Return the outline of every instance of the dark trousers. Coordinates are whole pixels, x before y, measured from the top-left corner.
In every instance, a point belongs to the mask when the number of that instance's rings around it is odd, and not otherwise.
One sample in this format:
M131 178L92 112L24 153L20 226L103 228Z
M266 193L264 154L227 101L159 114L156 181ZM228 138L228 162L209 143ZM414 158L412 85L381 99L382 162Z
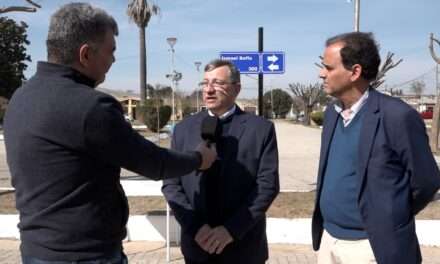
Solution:
M43 260L27 256L22 256L22 263L25 264L128 264L128 260L124 253L123 252L119 252L109 256L97 259L86 260L78 261L51 261Z
M201 262L193 261L187 258L184 258L185 262L185 264L263 264L266 262L264 261L260 262L262 263L235 263L227 262L218 257L212 257L214 258L209 258L208 260Z
M213 257L212 257L205 261L200 262L196 261L194 261L185 257L184 260L185 260L185 264L222 264L222 263L218 257L217 258Z

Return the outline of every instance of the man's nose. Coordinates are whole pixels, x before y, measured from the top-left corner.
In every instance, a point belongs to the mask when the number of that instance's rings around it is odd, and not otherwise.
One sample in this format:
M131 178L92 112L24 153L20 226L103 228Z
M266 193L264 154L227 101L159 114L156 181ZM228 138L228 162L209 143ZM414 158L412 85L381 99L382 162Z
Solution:
M213 85L211 84L213 83L208 83L208 85L204 88L207 93L215 93L215 89Z
M325 69L321 68L319 72L319 78L324 79L326 76Z

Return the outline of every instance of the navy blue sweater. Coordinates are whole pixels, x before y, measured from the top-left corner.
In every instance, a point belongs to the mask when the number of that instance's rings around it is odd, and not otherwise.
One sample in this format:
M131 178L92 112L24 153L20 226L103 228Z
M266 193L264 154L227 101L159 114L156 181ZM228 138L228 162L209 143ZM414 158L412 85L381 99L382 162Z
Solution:
M11 173L12 183L16 190L16 204L20 214L21 251L23 255L54 261L58 260L73 261L98 258L122 248L121 240L126 236L125 226L128 218L128 203L119 181L120 166L156 180L168 177L173 177L188 173L198 168L200 161L195 153L182 154L174 151L160 148L136 133L124 119L121 105L112 97L93 89L94 82L68 66L39 62L36 74L22 87L16 91L9 103L4 122L4 131L8 165Z
M322 191L320 199L320 207L324 222L324 228L333 236L342 239L357 239L368 238L364 229L360 213L357 202L356 189L359 177L356 173L359 139L361 129L363 113L363 109L360 110L346 128L344 127L342 118L340 116L336 126L330 147L326 171L325 171Z

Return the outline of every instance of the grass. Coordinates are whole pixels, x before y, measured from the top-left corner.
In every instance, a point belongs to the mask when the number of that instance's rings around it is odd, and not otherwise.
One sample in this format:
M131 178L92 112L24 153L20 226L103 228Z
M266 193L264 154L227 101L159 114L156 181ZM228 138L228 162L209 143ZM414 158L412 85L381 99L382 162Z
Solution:
M268 217L285 218L309 218L312 216L315 194L314 192L288 192L284 193L280 193L271 206L267 214ZM156 211L163 211L166 206L164 197L149 196L145 197L129 197L130 215L142 215ZM15 207L15 196L14 192L9 191L7 192L0 192L0 214L17 214L17 211ZM417 219L431 219L440 220L440 201L432 202L421 212L417 215Z

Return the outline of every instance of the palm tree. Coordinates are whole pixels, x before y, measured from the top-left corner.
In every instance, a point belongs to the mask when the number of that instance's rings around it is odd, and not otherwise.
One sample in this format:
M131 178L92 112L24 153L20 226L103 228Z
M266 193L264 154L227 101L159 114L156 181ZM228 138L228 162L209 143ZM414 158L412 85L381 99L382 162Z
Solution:
M127 10L127 14L132 22L133 20L139 28L140 52L140 106L145 105L145 101L147 97L147 91L146 87L147 83L147 79L146 50L145 30L148 25L150 18L154 15L158 15L161 9L156 5L146 0L131 0L128 5Z

